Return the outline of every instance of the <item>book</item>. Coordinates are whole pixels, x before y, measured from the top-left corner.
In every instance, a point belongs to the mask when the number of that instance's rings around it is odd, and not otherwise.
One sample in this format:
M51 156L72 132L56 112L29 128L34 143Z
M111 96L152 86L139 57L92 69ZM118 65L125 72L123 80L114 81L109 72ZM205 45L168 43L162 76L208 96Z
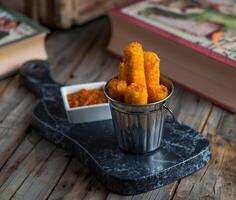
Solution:
M124 48L130 41L136 41L141 42L146 50L151 49L157 52L161 59L161 70L163 74L170 78L175 82L211 100L216 104L219 105L232 112L236 112L236 87L234 86L236 77L236 3L229 0L186 1L162 0L148 0L142 1L134 2L121 8L113 9L109 12L109 15L112 26L112 35L108 46L108 50L117 55L121 55Z
M3 78L12 74L15 73L24 62L31 59L47 59L47 54L45 48L45 37L49 30L43 27L24 16L4 6L0 5L0 78Z

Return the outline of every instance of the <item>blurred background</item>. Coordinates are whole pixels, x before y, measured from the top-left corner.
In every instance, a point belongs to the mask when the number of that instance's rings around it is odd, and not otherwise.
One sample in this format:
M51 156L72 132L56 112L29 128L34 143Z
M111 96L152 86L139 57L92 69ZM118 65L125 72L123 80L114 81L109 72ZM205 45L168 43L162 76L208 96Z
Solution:
M73 24L80 24L86 22L99 16L103 14L108 10L113 7L120 6L129 0L6 0L0 0L0 4L1 3L23 13L27 16L39 22L49 26L64 29L70 28Z

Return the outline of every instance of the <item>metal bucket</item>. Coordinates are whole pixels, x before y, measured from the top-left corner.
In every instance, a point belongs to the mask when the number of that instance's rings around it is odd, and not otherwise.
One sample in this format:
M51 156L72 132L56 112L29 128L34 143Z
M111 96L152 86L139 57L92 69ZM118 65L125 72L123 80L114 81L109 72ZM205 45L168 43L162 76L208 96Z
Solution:
M156 150L160 146L162 137L164 123L166 115L166 111L169 111L173 115L171 111L165 104L168 99L172 96L174 89L172 82L163 76L161 76L161 83L165 85L168 88L169 94L166 98L158 102L152 103L145 105L133 105L117 101L109 97L107 87L108 82L104 89L106 95L108 99L112 116L115 133L117 137L120 148L126 151L134 153L145 153L150 152Z

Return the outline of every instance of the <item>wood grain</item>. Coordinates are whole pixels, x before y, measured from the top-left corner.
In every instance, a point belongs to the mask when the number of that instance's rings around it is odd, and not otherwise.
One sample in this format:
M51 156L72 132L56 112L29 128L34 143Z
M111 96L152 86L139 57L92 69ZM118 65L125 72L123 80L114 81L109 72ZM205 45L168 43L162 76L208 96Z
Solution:
M23 138L28 126L30 122L29 120L32 112L33 106L32 102L35 100L33 96L27 92L27 90L20 85L19 80L19 76L14 77L10 83L7 87L4 92L0 97L0 137L0 167L2 166L14 151L17 146Z
M0 199L10 199L24 182L28 177L32 177L35 173L37 173L56 148L55 146L44 140L41 140L35 147L23 161L17 166L17 170L14 171L1 186L0 189Z
M174 199L183 199L184 197L188 197L185 199L211 199L228 200L235 199L236 195L236 153L236 146L235 142L236 134L235 130L236 120L236 115L227 112L218 107L214 106L211 112L207 122L203 131L204 135L207 136L210 142L212 151L212 158L208 166L205 167L201 170L193 175L181 180L177 191L175 195Z
M11 157L5 165L1 168L0 179L0 188L12 174L17 170L18 166L29 154L35 147L37 144L41 139L42 138L33 132L30 133L32 134L28 134L25 138L23 142L21 144L17 149L17 150Z
M212 136L210 137L212 152L212 158L208 166L193 175L182 180L180 183L174 199L184 199L182 198L191 199L211 199L228 200L235 199L236 193L236 160L235 156L236 152L236 145L231 145L220 136Z
M68 35L62 34L61 36L61 33L55 34L64 38L60 37L56 40L56 43L59 43L59 41L64 41L58 45L58 49L56 49L55 54L56 55L50 56L50 52L49 54L49 58L50 62L53 66L56 66L54 71L53 72L55 79L59 81L64 83L65 81L65 77L71 78L69 77L72 76L73 78L73 71L80 67L80 64L90 49L94 42L94 41L99 40L99 34L102 30L102 28L105 24L105 22L104 21L100 21L96 24L89 24L85 27L81 27L77 28L77 27L67 32ZM53 47L57 45L54 42L53 44L48 47ZM53 51L55 50L52 48L52 52ZM55 56L57 57L55 60Z
M14 195L12 199L14 200L19 199L44 199L48 196L62 174L67 164L68 158L64 155L62 155L66 153L61 149L55 149L57 150L53 151L47 159L45 163L39 167L37 164L37 166L33 171L24 181L24 183L19 187L17 191ZM44 149L41 149L43 153L44 153ZM46 145L51 147L53 145Z
M1 80L0 89L0 96L2 94L9 83L10 82L10 78L8 79Z

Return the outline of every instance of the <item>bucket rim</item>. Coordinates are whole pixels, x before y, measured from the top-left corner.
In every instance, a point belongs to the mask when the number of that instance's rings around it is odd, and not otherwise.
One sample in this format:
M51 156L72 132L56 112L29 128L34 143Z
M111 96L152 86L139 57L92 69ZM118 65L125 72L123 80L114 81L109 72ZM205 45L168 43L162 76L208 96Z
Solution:
M163 103L169 99L172 95L174 91L174 87L173 83L170 79L165 76L161 74L160 76L160 80L163 82L164 79L168 84L169 85L164 85L169 88L170 86L171 91L166 98L165 98L161 100L156 102L150 103L143 105L139 105L131 104L119 101L116 100L110 97L108 93L108 88L107 90L108 83L113 79L118 77L116 76L114 77L107 81L107 82L103 89L104 91L105 96L113 103L119 104L123 106L133 107L137 107L139 108L153 106Z

